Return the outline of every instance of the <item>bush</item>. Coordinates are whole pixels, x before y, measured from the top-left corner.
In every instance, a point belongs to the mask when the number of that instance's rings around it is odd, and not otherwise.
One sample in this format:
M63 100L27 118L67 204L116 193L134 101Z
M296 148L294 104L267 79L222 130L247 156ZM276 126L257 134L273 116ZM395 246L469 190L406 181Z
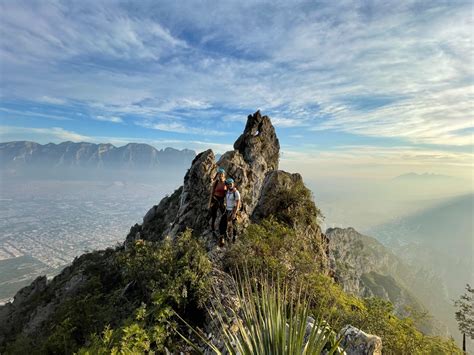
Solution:
M238 241L228 249L225 259L225 265L229 270L247 268L251 270L264 270L269 273L285 278L295 275L307 274L313 270L316 264L314 258L314 253L309 249L305 240L298 235L295 230L279 222L272 218L263 220L260 224L251 224L245 231Z
M318 209L313 201L313 197L311 191L304 184L302 180L293 185L290 189L279 189L277 203L275 210L276 212L274 216L277 220L291 227L295 227L296 223L303 226L316 225L318 218L323 218L321 211Z
M98 257L95 252L93 257L83 256L75 269L82 269L82 275L86 280L74 295L63 301L38 336L28 340L20 336L8 348L6 353L21 353L20 350L30 345L33 353L58 353L71 354L77 352L84 354L93 354L121 352L130 353L141 353L151 350L162 352L166 345L170 346L176 338L172 338L175 325L174 312L180 312L190 323L199 323L204 313L203 306L209 294L209 273L212 267L204 248L189 230L173 240L168 239L158 242L151 242L140 240L126 248L119 248L105 257Z
M128 250L117 255L117 262L127 283L132 282L135 292L133 296L138 298L142 303L135 313L134 317L127 319L124 324L114 329L108 326L103 331L101 335L94 335L91 343L88 347L81 349L81 354L112 353L143 353L151 350L155 351L164 352L165 346L172 348L174 344L172 340L173 330L176 326L173 315L177 312L183 315L191 322L203 319L203 306L209 295L210 285L208 275L211 269L211 264L203 247L192 235L189 230L171 242L169 237L158 243L148 242L139 240Z
M211 312L217 317L224 346L224 352L209 342L197 331L193 330L206 346L218 354L226 353L247 355L260 354L318 354L323 353L330 354L342 354L343 350L339 347L340 339L325 320L327 315L323 312L312 312L309 306L311 303L310 296L294 289L284 281L272 279L270 275L260 274L249 274L247 269L233 279L238 284L236 296L237 302L240 306L238 310L230 308L230 315L218 294L215 299L219 300ZM204 350L185 336L180 335L200 353Z

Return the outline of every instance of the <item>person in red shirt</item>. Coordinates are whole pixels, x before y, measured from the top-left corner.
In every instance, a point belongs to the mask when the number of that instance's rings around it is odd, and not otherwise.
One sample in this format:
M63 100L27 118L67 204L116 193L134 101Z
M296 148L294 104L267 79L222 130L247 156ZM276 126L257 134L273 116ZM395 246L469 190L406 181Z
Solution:
M209 200L208 207L211 219L211 229L214 234L215 232L215 223L217 216L218 209L223 215L225 211L225 198L227 190L227 187L225 183L226 178L226 174L224 168L217 168L217 174L215 180L213 184L212 192Z

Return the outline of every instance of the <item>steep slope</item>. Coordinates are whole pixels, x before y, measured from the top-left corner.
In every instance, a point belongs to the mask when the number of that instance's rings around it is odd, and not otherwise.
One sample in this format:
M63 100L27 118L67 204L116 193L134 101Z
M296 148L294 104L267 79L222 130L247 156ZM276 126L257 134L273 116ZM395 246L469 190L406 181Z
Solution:
M335 265L337 282L341 284L346 292L363 297L378 297L389 301L394 305L396 313L402 317L409 315L411 311L426 312L426 307L422 301L428 299L426 295L414 293L412 289L425 289L427 293L437 291L435 286L439 281L427 273L413 268L403 261L375 239L361 234L352 228L330 228L326 232L329 242L329 247L332 261ZM447 335L447 328L434 319L427 319L418 324L424 331L431 334ZM427 304L432 306L431 301Z
M142 223L132 227L123 245L82 255L49 283L43 276L16 294L13 302L0 308L0 351L10 354L39 353L146 353L152 350L156 352L192 353L190 349L177 334L176 330L188 333L182 319L196 327L217 346L222 348L222 331L218 319L224 319L226 329L232 329L239 320L239 304L236 294L239 281L231 276L232 263L236 261L262 267L288 282L288 290L296 299L303 289L312 297L308 304L312 313L332 322L328 324L338 330L349 324L366 327L369 333L382 334L388 352L405 353L433 349L458 349L451 343L425 337L408 321L399 319L392 313L390 303L359 299L344 293L332 278L334 271L330 264L328 239L322 232L318 222L319 211L300 175L278 170L279 156L279 141L269 118L257 112L249 116L243 133L234 144L234 149L222 155L216 164L213 151L208 150L196 156L184 178L183 185L147 212ZM237 182L245 207L238 219L240 231L238 241L221 248L210 231L207 204L217 166L222 166ZM381 337L359 332L355 327L345 327L352 330L351 336L363 334L364 341L350 343L355 348L350 354L380 354ZM306 328L315 326L314 319L305 316Z

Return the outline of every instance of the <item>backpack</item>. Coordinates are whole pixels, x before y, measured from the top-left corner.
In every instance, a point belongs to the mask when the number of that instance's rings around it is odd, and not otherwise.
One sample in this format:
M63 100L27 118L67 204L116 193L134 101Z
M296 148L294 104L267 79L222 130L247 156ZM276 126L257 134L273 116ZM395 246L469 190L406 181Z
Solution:
M244 205L242 199L242 194L240 197L240 203L239 210L237 212L245 211L244 210ZM239 191L238 190L236 186L235 184L234 187L233 196L235 201L235 191Z

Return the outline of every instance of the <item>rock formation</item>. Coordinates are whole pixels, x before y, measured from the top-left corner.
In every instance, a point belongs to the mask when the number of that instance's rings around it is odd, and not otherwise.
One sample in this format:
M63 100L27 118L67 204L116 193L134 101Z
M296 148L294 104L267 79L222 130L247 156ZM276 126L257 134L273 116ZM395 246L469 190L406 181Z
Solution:
M356 355L382 355L382 341L380 337L373 335L368 334L350 325L346 325L341 331L340 334L343 334L343 339L341 342L341 346L344 347L347 354Z
M229 151L222 155L216 164L214 152L208 150L197 155L185 177L183 185L170 196L165 198L157 205L152 207L145 216L142 226L135 225L127 237L127 241L139 238L149 240L155 240L167 236L174 237L186 228L191 228L195 234L200 235L205 238L209 238L209 221L207 211L207 205L213 179L216 174L217 167L224 167L227 175L235 180L242 197L244 208L241 218L241 226L245 227L250 222L253 211L261 198L265 198L262 194L262 187L267 176L278 169L279 152L280 146L273 126L267 116L262 116L258 110L255 114L249 116L244 132L235 142L233 151ZM271 210L260 212L269 215Z

